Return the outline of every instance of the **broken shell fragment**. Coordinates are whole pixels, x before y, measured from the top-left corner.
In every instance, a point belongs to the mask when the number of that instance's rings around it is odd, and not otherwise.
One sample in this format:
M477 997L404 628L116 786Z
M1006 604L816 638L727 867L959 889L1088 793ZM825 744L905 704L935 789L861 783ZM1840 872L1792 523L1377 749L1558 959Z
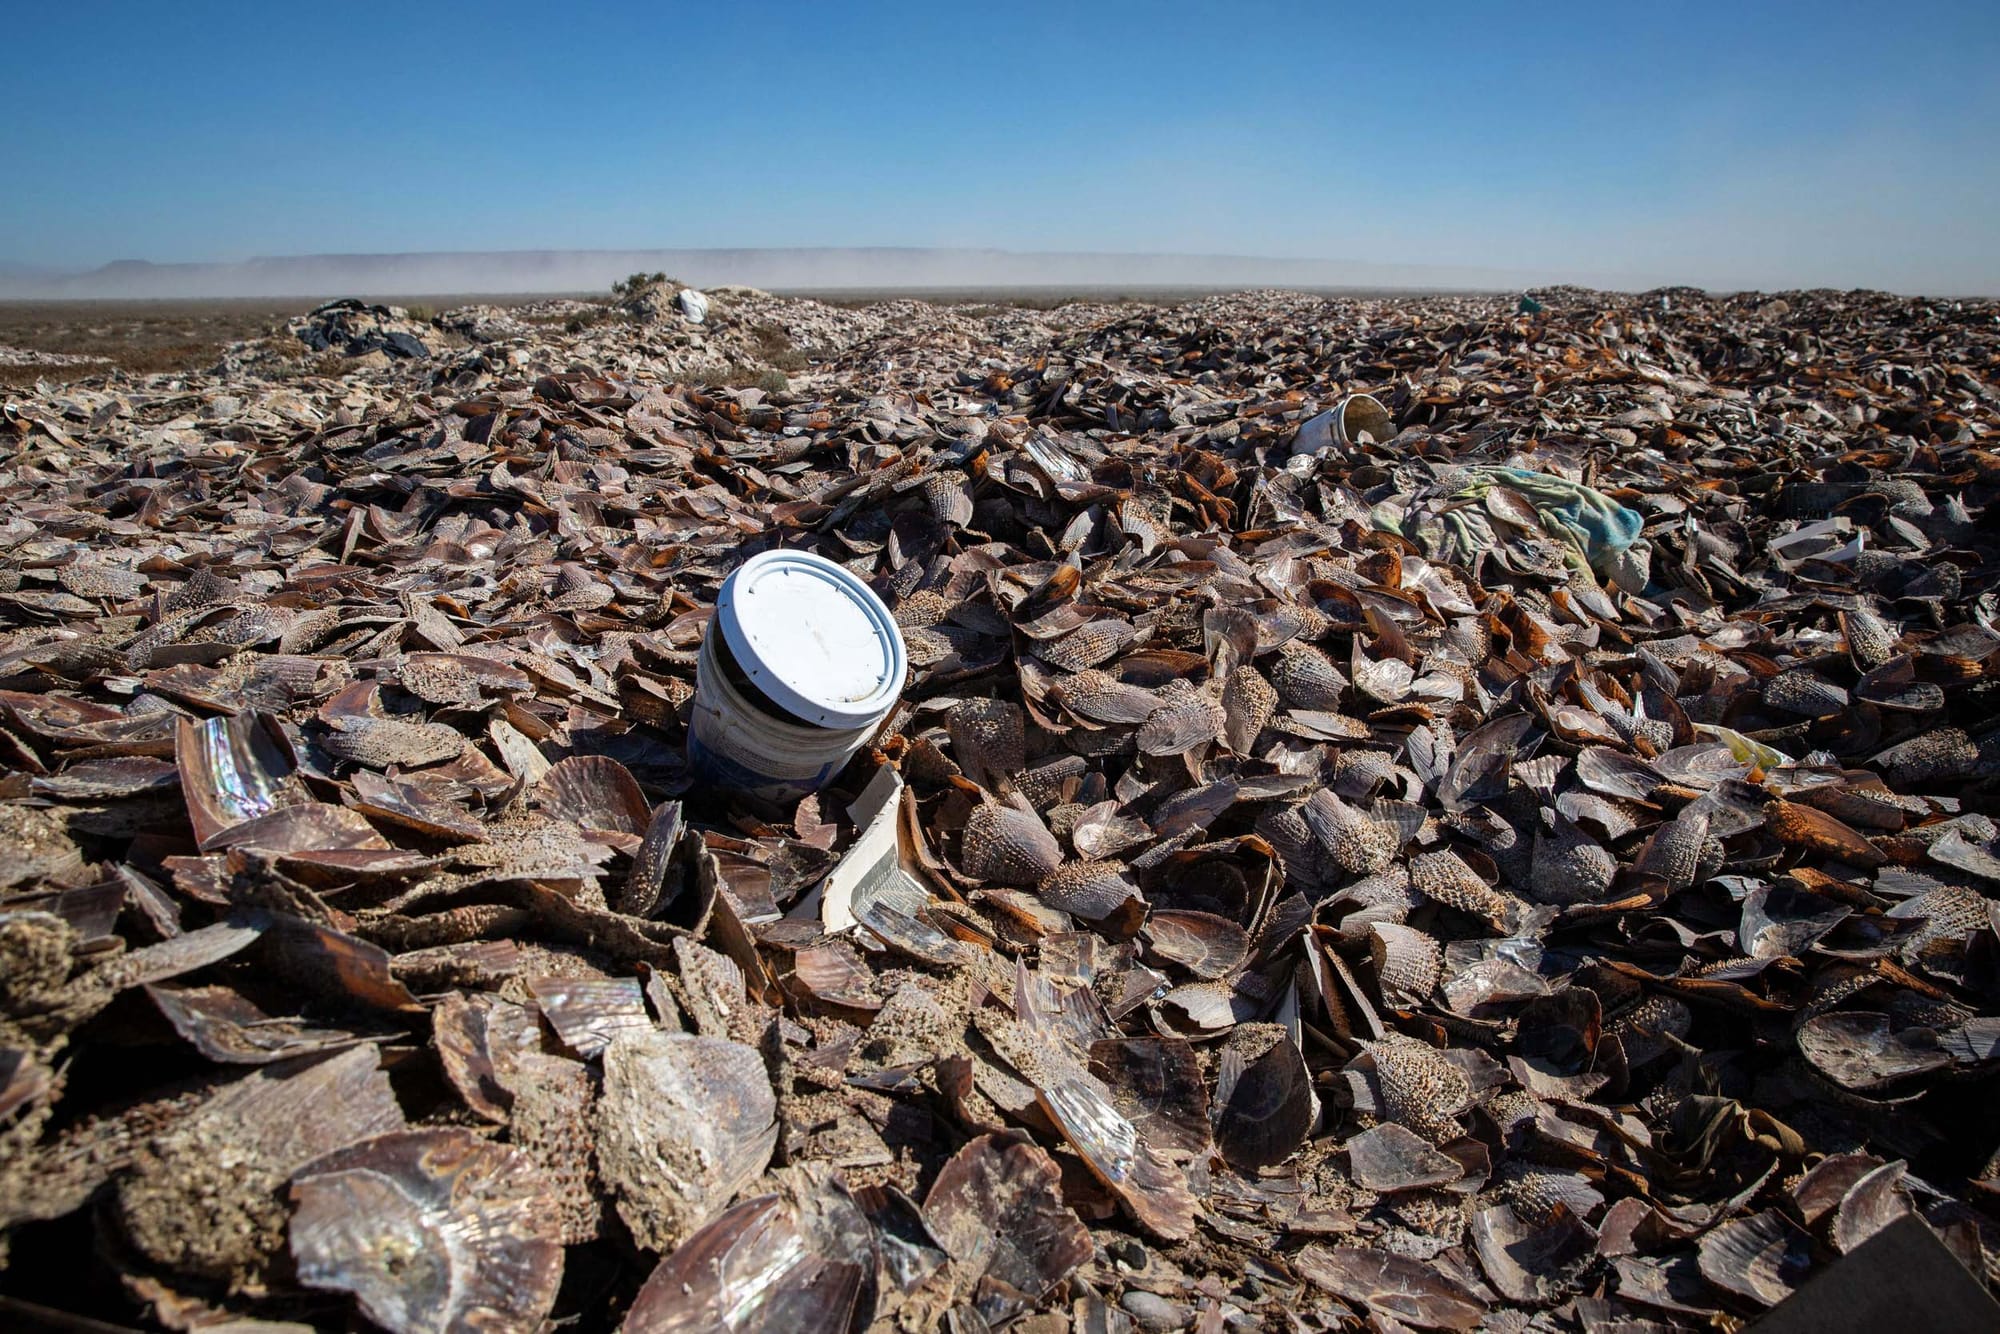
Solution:
M641 1030L621 1034L603 1051L604 1088L594 1116L600 1170L635 1241L648 1250L668 1252L712 1218L764 1170L777 1139L776 1104L762 1060L755 1050L721 1038Z
M362 1142L314 1161L293 1177L290 1244L300 1281L312 1287L351 1292L367 1317L397 1334L428 1334L466 1326L496 1331L536 1330L554 1302L562 1272L563 1252L542 1201L543 1181L531 1161L513 1148L485 1142L464 1130L401 1131Z

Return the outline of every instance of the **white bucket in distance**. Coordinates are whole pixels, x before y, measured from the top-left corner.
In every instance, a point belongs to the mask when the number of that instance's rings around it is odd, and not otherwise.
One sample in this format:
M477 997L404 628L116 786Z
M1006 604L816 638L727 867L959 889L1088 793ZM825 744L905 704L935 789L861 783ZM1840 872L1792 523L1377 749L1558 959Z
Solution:
M873 735L899 699L906 673L906 648L891 612L861 579L830 560L805 552L773 549L750 558L724 582L700 650L688 752L699 779L769 800L792 799L822 788Z
M1366 440L1382 444L1397 434L1393 419L1380 401L1366 393L1349 394L1334 408L1321 413L1301 425L1294 438L1291 454L1295 457L1312 456L1333 448L1348 449Z

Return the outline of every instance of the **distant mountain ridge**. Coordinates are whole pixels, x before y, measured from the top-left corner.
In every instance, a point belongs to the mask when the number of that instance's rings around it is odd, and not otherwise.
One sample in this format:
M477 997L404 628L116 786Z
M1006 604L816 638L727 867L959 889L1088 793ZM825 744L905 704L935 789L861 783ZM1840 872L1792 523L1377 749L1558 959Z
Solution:
M67 275L0 263L0 298L130 298L317 297L601 291L630 273L661 271L701 287L733 283L772 289L1223 287L1277 286L1475 290L1508 290L1557 279L1552 275L1483 268L1212 255L1126 254L883 247L843 248L565 250L285 256L226 263L159 263L130 259Z

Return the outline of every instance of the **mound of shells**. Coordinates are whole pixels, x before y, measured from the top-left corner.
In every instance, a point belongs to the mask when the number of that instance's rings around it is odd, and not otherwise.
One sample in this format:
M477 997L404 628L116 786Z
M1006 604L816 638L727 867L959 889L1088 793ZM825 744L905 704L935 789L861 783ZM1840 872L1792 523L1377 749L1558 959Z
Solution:
M1355 300L1253 292L1169 306L837 308L723 287L705 324L640 324L586 303L446 313L419 343L328 376L277 345L240 347L211 376L90 380L9 398L0 431L0 1314L180 1330L243 1327L859 1331L1735 1328L1907 1215L1990 1284L2000 1266L2000 309L1866 294L1543 293L1532 316L1500 297ZM902 624L912 669L899 709L830 789L782 809L693 784L683 756L698 648L722 579L772 546L819 551L869 579ZM1298 427L1354 391L1381 401L1393 435L1293 458ZM697 384L689 366L786 350L786 388Z

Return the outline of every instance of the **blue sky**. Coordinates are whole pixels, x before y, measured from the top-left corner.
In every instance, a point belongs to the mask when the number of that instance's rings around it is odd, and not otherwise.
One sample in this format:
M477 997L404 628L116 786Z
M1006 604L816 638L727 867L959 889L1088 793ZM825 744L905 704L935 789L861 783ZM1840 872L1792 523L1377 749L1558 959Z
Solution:
M1877 285L1907 290L2000 292L2000 0L1931 4L1206 4L514 4L37 4L7 0L8 85L0 118L0 261L77 268L117 259L220 260L293 253L678 246L904 245L1247 254L1494 267L1730 285Z

